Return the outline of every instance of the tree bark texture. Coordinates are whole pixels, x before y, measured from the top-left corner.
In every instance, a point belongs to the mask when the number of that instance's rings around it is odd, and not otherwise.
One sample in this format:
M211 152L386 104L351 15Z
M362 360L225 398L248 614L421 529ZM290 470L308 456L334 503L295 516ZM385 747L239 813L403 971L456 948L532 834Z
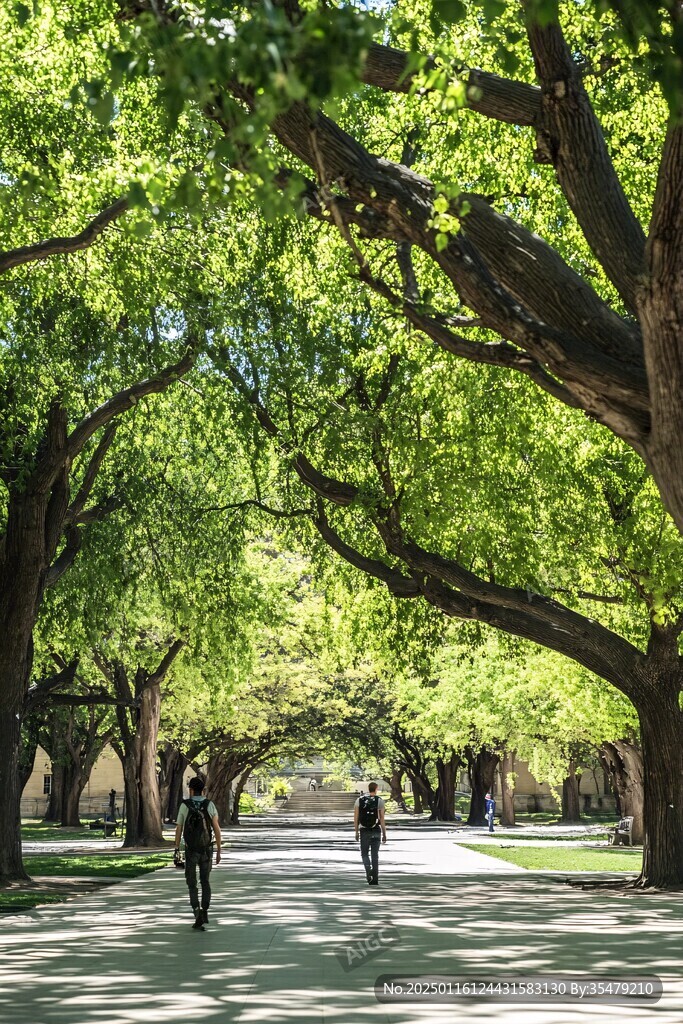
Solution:
M161 766L160 783L160 802L163 821L175 821L178 809L182 800L183 782L185 770L188 764L188 760L177 747L167 741L159 751L159 758Z
M455 793L457 774L461 764L461 757L453 750L449 755L440 756L435 759L435 765L438 782L435 794L434 807L430 820L447 821L455 821Z
M119 737L112 744L122 764L124 778L126 813L124 847L163 845L160 792L157 771L157 751L162 699L161 687L174 661L184 646L184 641L179 639L171 644L154 671L150 672L140 665L136 669L132 687L126 667L120 662L109 663L98 654L96 661L105 678L111 682L121 703L116 706Z
M641 845L644 841L644 785L642 752L640 746L626 739L602 743L600 750L600 756L616 798L620 817L633 817L632 842Z
M0 760L0 793L2 797L0 809L0 884L15 881L26 881L28 876L23 866L21 848L21 821L20 810L21 792L18 765L18 754L20 746L20 718L19 709L14 710L0 706L0 751L4 752Z
M156 749L159 727L161 699L159 683L154 683L144 687L140 695L140 706L136 713L135 729L130 729L129 734L116 749L123 766L126 808L126 823L123 847L151 847L163 845L160 798L156 767Z
M21 735L21 743L18 767L21 793L24 790L34 770L36 756L39 743L39 727L35 718L24 719Z
M577 823L581 821L579 787L575 761L571 758L568 765L568 774L563 781L562 787L561 804L561 821L566 824Z
M415 814L423 814L424 812L421 787L419 780L412 774L410 772L406 772L411 783L413 798L413 810Z
M676 665L672 675L665 675L665 666L661 665L658 691L653 690L636 705L639 717L643 759L644 793L644 853L642 870L638 885L643 888L678 889L683 888L683 742L683 715L679 703L682 681L680 668Z
M229 827L232 821L233 805L232 784L239 776L243 766L238 755L232 750L217 749L210 755L207 767L205 793L215 804L221 826Z
M506 750L503 755L501 762L501 791L502 809L500 822L502 826L515 826L515 820L514 797L515 786L514 777L516 752Z
M398 768L394 768L390 776L385 777L385 781L389 788L390 794L390 799L396 803L401 811L406 812L408 811L404 798L402 781L403 779L403 771Z
M484 826L488 823L485 814L485 794L492 791L496 768L500 760L499 755L484 747L476 751L470 747L466 747L465 752L470 777L471 791L470 809L467 824L471 826Z
M249 766L239 777L233 789L232 804L230 823L234 827L239 826L240 822L239 816L240 814L240 799L250 776L254 770L254 766Z

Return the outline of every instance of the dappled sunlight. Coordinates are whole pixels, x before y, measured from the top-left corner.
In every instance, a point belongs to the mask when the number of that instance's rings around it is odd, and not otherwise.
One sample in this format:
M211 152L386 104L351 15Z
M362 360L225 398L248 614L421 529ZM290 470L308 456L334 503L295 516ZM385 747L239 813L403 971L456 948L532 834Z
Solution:
M409 841L420 869L389 861L390 842L380 855L380 887L371 890L365 883L356 844L349 841L348 828L296 829L246 827L212 876L214 896L206 932L194 932L183 874L170 868L93 892L72 902L5 919L0 944L4 969L0 992L0 1016L12 1024L140 1024L150 1021L282 1022L391 1022L479 1020L504 1024L552 1024L623 1020L679 1022L683 1017L683 984L679 961L683 932L683 895L655 896L571 888L561 878L521 871L454 845L447 834L413 833ZM664 976L666 998L650 1007L517 1005L484 1002L418 1005L377 1004L372 987L380 974L535 974L540 972ZM399 931L396 944L382 950L347 974L335 954L370 931L390 925ZM404 837L393 830L395 857L400 860ZM300 856L287 860L288 847Z

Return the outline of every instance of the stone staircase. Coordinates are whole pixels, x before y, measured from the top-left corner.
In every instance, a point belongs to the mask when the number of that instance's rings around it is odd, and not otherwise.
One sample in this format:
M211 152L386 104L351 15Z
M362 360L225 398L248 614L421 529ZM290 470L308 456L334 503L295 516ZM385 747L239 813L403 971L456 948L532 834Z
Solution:
M323 790L314 791L297 791L291 794L286 804L279 813L284 814L337 815L351 815L355 801L359 795L355 792L348 792L328 790Z

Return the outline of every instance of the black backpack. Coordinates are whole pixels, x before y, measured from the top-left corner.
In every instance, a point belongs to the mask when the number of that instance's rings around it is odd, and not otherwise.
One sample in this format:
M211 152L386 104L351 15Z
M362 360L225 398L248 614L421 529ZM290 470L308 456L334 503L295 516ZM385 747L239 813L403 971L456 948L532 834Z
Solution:
M209 799L203 799L199 804L191 798L183 801L188 810L187 816L184 824L183 835L186 853L190 853L202 855L211 855L213 837L212 825L208 812Z
M359 801L359 823L360 827L367 829L375 828L378 824L379 818L378 814L379 806L379 797L370 795L362 795Z

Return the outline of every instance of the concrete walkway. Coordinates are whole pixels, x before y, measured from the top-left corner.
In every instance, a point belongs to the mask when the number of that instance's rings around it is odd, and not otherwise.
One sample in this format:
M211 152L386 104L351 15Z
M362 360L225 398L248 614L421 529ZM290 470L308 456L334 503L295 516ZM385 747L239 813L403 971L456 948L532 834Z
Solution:
M11 1024L186 1024L201 1020L213 1024L343 1024L483 1021L505 1024L587 1024L632 1021L678 1024L683 1018L683 895L625 896L612 892L585 893L548 876L530 873L455 844L448 830L394 828L382 853L379 888L367 888L349 827L332 824L294 826L269 820L227 834L231 846L223 863L212 874L214 890L210 927L204 933L192 931L183 874L170 868L108 888L73 902L14 917L0 917L0 1019ZM665 996L657 1005L628 1007L599 1004L508 1004L481 999L453 1004L379 1004L374 996L374 982L383 974L445 974L462 977L552 974L562 972L630 977L658 974L665 980ZM374 930L382 934L378 956L365 959L361 942Z

